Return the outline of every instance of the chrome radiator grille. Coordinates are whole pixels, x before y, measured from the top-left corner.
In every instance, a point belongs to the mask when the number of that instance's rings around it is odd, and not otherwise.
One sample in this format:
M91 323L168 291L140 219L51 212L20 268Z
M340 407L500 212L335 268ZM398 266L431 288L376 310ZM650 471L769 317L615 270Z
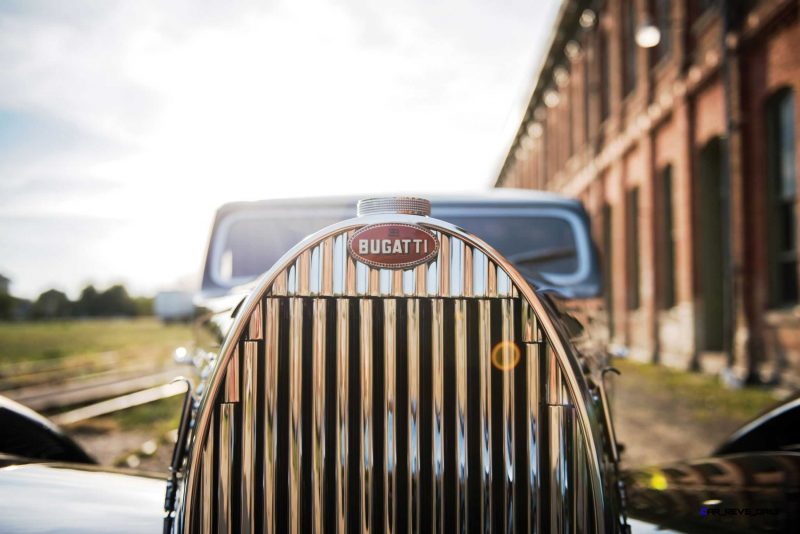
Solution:
M353 260L346 251L347 238L368 220L343 223L299 248L263 282L247 303L223 352L198 415L180 525L184 532L387 532L604 532L603 500L597 440L589 424L589 409L577 375L547 319L540 323L542 309L518 275L512 275L491 250L444 223L429 224L442 245L435 261L404 271L374 269ZM429 218L392 216L396 219L427 226Z
M454 526L458 532L548 531L559 522L583 521L572 529L590 531L589 486L577 447L577 427L560 373L525 302L519 298L467 299L267 297L262 300L226 370L225 387L214 408L211 439L205 442L198 490L201 504L192 520L195 530L205 532L441 532ZM585 503L580 518L574 513L579 501Z

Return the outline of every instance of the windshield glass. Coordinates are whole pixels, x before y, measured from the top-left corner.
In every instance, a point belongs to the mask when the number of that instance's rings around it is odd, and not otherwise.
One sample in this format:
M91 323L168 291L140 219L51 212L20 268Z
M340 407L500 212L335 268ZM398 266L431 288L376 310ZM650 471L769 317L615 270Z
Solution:
M483 239L514 264L523 276L534 277L538 274L572 274L578 270L578 257L573 227L567 220L554 216L472 216L446 216L446 220ZM272 217L263 215L251 215L246 217L236 216L221 224L214 253L212 268L217 282L228 286L244 283L255 278L267 270L284 254L305 237L341 219L335 216Z

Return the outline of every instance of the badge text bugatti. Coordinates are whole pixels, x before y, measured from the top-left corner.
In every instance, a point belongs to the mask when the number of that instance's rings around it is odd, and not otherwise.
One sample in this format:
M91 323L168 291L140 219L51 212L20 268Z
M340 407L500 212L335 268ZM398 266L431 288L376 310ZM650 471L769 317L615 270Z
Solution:
M438 255L439 247L439 240L433 233L419 226L399 223L385 223L366 226L355 232L349 240L348 246L349 254L359 261L373 267L391 269L407 269L431 261Z

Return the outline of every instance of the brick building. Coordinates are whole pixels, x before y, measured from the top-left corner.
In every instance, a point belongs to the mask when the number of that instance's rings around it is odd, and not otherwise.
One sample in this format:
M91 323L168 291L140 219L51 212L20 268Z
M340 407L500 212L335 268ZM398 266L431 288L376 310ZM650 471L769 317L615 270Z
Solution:
M499 187L520 187L557 191L581 198L592 216L598 244L603 252L606 274L605 321L611 342L629 347L632 357L680 367L717 371L728 367L741 378L780 379L788 385L800 386L800 296L798 292L798 173L796 124L800 116L797 102L800 85L800 6L799 0L572 0L563 3L526 110L495 184Z

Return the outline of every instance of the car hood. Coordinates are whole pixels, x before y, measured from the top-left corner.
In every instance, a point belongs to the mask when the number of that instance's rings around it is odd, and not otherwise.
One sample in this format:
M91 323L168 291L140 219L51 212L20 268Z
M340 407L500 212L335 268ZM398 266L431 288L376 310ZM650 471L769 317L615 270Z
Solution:
M61 464L25 464L0 467L0 532L41 533L129 533L160 532L163 528L163 509L166 481L152 476L134 475L118 471L110 471L84 466Z
M681 532L699 533L710 532L795 532L800 516L800 454L779 452L729 455L623 472L627 492L629 516Z

